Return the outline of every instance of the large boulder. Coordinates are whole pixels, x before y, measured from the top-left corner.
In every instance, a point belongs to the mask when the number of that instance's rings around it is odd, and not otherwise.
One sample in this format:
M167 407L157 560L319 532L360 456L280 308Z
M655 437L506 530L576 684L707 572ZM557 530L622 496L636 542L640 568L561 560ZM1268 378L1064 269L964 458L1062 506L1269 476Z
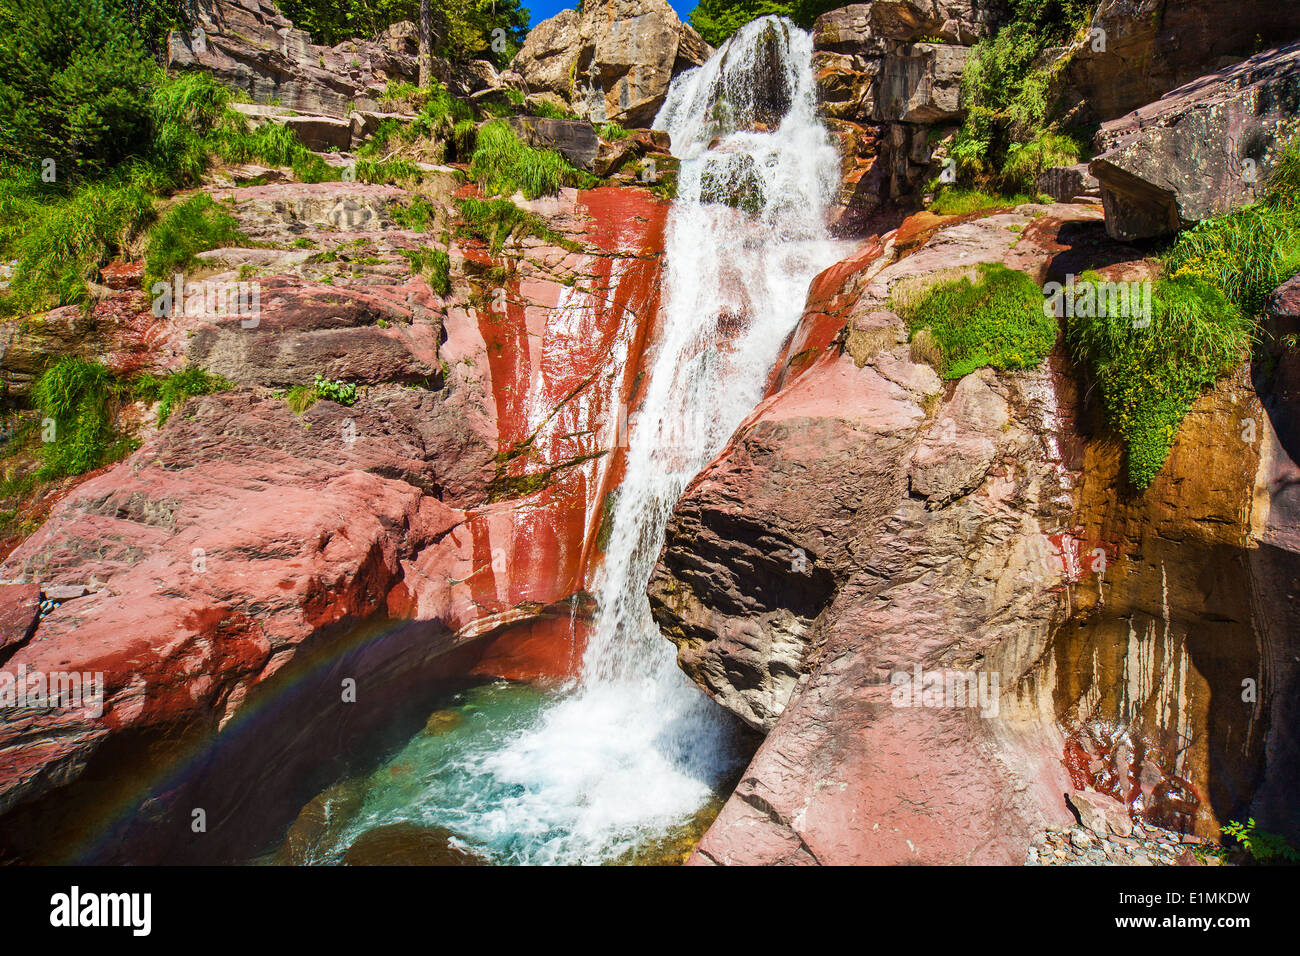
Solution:
M1198 221L1217 216L1261 196L1270 170L1286 140L1300 128L1300 41L1202 77L1121 118L1104 124L1097 136L1099 154L1089 167L1100 182L1110 236L1126 240L1167 235Z
M1156 99L1171 90L1259 51L1262 42L1274 46L1300 38L1300 4L1270 0L1102 0L1091 23L1092 31L1075 52L1068 68L1068 81L1086 102L1089 115L1096 123L1116 118Z
M959 120L964 114L960 101L962 75L969 56L969 48L950 44L914 43L903 47L884 59L875 104L876 119L922 124L934 124Z
M627 126L648 126L662 104L674 76L704 62L713 51L691 27L682 23L666 0L588 0L579 11L567 10L533 28L511 66L532 92L549 91L562 97L578 114L597 122L617 122Z
M592 124L586 120L567 120L538 117L511 117L509 122L519 137L533 147L558 151L576 167L589 171L593 170L600 145L600 141Z
M279 105L303 113L344 118L350 108L377 109L379 96L390 81L415 82L418 78L418 48L412 23L394 24L376 40L349 40L332 47L314 44L306 31L296 28L271 0L198 0L193 31L173 31L168 35L168 67L179 69L202 68L259 102L276 101ZM451 73L445 61L438 60L437 69L447 80Z

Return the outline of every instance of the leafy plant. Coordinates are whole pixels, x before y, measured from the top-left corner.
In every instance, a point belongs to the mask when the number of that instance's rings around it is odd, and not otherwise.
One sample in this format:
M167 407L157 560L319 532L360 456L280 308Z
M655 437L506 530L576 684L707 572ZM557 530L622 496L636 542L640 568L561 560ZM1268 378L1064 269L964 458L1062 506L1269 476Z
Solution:
M317 374L314 381L314 388L317 398L334 402L341 405L350 406L356 403L357 397L357 388L355 384L339 381L333 381Z
M1244 824L1238 821L1231 821L1222 828L1222 833L1236 841L1255 861L1262 864L1283 863L1300 863L1300 852L1282 836L1257 829L1254 818L1249 818Z

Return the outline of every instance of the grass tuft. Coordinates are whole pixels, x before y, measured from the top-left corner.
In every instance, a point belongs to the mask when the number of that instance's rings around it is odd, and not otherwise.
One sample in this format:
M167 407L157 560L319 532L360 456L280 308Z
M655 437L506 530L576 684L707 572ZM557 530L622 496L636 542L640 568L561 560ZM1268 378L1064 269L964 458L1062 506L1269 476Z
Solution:
M1043 361L1052 349L1058 336L1058 321L1044 313L1042 289L1029 276L996 263L980 264L975 283L967 276L945 281L910 294L899 289L891 300L891 307L908 321L915 355L931 362L944 379L958 379L985 365L1001 370L1034 368Z

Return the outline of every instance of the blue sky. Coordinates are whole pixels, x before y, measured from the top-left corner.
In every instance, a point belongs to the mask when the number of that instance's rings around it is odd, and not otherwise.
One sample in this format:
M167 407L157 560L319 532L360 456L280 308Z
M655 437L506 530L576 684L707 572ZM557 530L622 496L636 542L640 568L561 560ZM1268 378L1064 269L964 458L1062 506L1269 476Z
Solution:
M577 0L530 0L523 0L522 5L531 11L531 27L543 20L547 19L562 10L576 5ZM687 20L690 12L697 5L697 0L668 0L683 21Z

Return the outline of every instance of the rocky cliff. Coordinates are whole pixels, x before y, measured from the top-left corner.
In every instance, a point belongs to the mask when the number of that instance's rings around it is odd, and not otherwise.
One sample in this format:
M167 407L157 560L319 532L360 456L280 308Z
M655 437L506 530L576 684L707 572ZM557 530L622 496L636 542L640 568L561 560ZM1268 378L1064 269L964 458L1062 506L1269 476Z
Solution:
M686 671L718 701L768 736L693 861L716 863L1020 863L1040 829L1071 822L1070 805L1102 793L1148 824L1209 836L1226 820L1271 811L1270 826L1293 833L1299 821L1275 796L1296 779L1288 702L1295 693L1292 583L1300 570L1290 539L1289 458L1245 370L1197 403L1157 484L1137 497L1123 487L1116 450L1102 440L1097 415L1064 352L1033 373L979 372L945 385L911 353L902 321L887 308L891 295L992 260L1048 281L1076 268L1079 254L1105 259L1115 274L1141 274L1141 253L1105 243L1100 215L1081 206L1022 207L963 221L916 217L819 277L770 395L681 499L649 587L656 616ZM919 677L972 674L991 680L991 696L956 708L923 701ZM900 704L899 682L916 694Z
M236 388L188 402L130 458L72 485L41 528L9 556L0 575L59 597L35 620L19 620L6 638L4 671L12 676L72 670L103 675L103 714L67 708L10 711L0 725L5 753L0 786L6 850L17 855L52 853L66 833L27 828L24 807L45 796L69 810L60 817L73 832L101 823L102 774L114 767L113 788L144 788L152 810L103 858L149 860L164 848L174 858L194 789L156 794L157 755L201 747L267 700L332 660L329 679L298 701L296 716L329 740L385 719L386 699L455 674L551 680L572 674L580 658L603 506L621 468L620 410L633 400L656 313L665 205L641 188L574 190L524 206L547 223L546 239L521 233L496 250L459 221L451 195L464 189L448 167L425 175L420 191L352 182L226 186L227 170L206 190L230 209L251 244L206 252L189 280L258 282L263 299L257 322L192 307L158 318L138 285L112 292L88 317L95 335L77 341L79 350L120 370L202 368L230 379ZM434 227L451 231L449 288L440 295L406 254L424 247L431 237L394 220L416 200L440 209ZM355 405L321 401L295 415L283 392L317 375L357 384ZM248 790L215 772L188 781L233 817L249 812ZM288 748L304 775L326 769L330 756L272 734L262 744ZM355 680L365 717L350 712L340 690L343 680ZM219 859L234 846L215 841L194 849L195 859ZM31 597L19 584L5 600L18 618ZM304 783L269 771L268 793Z

